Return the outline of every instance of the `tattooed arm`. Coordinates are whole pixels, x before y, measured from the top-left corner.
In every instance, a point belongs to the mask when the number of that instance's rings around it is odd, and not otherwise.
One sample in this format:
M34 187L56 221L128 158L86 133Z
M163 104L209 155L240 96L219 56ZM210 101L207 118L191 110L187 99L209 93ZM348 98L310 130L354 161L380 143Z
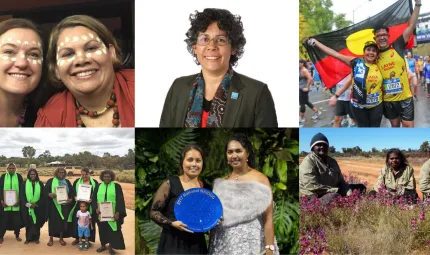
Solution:
M170 187L170 183L169 180L165 180L160 186L157 191L153 200L153 203L150 210L150 216L153 221L159 225L163 227L166 227L171 225L172 221L160 212L165 208L169 200Z

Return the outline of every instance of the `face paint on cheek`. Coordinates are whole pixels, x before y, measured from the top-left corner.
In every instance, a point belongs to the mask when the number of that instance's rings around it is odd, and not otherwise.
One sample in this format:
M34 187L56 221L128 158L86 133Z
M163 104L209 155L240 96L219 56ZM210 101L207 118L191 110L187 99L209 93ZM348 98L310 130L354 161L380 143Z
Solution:
M21 44L21 40L17 40L16 42L17 44Z
M69 62L69 63L74 61L76 59L74 55L73 57L72 57L68 59L67 58L67 62Z
M10 59L9 58L8 56L2 56L1 59L6 61Z

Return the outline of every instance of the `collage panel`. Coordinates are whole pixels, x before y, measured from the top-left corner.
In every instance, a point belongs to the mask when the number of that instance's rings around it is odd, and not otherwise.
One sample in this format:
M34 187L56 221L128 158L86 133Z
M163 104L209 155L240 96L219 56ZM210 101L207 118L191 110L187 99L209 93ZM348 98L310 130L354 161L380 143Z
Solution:
M342 0L320 1L299 0L300 4L299 13L300 17L299 34L300 38L299 83L300 127L430 127L430 116L427 110L430 106L429 100L430 96L427 86L430 82L430 51L428 31L430 7L421 0L397 0L375 1L365 0L352 4Z
M285 32L285 12L281 2L271 2L271 4L262 4L258 2L222 0L215 2L193 0L189 1L136 1L136 9L142 10L141 15L136 16L136 23L145 25L144 33L136 33L136 57L145 61L137 62L137 79L146 85L137 87L137 94L142 97L137 103L136 127L222 127L226 128L283 127L297 127L297 119L288 109L297 106L297 98L288 95L295 95L294 88L288 85L287 65L293 51L283 46L297 27L293 25ZM297 7L297 1L291 1L291 8Z
M23 129L6 129L1 129L0 148L0 254L76 254L82 251L92 254L135 254L134 246L135 208L135 172L134 129L91 129L85 132L80 129L32 129L31 133Z
M138 222L136 240L136 254L293 254L298 252L299 225L298 186L298 129L163 129L143 129L137 128L136 136L136 222Z
M13 1L1 1L0 6L0 69L0 105L1 127L135 127L134 80L134 0L81 0L39 1L23 0L18 4Z
M430 191L430 170L428 129L376 129L372 128L356 129L340 129L336 131L325 128L301 128L300 133L300 155L299 178L300 206L300 254L425 254L429 253L430 227L428 219Z

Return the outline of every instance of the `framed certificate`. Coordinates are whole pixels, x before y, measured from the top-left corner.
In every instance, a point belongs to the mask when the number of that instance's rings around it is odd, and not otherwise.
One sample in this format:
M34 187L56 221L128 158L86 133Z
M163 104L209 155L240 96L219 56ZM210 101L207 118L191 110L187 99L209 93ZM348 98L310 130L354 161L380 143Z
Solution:
M92 185L86 184L79 184L77 196L77 200L80 201L89 201L91 197Z
M113 205L112 202L102 202L100 203L99 204L100 216L100 220L101 222L106 221L114 221Z
M11 206L12 206L17 203L17 194L16 190L4 190L4 201L6 205Z
M66 186L57 186L56 188L55 186L56 196L57 196L56 199L58 204L62 204L66 203L68 199L68 195Z

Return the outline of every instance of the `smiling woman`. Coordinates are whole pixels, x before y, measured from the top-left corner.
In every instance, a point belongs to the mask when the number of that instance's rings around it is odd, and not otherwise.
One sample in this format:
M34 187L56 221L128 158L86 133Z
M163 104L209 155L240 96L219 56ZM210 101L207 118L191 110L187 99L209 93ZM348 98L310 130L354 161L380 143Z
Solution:
M227 10L219 9L206 9L202 12L197 12L190 15L191 26L186 35L186 41L188 50L193 57L195 62L202 67L201 73L176 79L170 89L166 97L160 122L160 127L278 127L275 108L272 96L266 84L237 73L233 69L243 54L246 41L240 15L234 15Z
M41 33L34 23L28 20L22 19L10 19L0 23L0 127L32 126L34 123L28 123L26 112L29 94L38 86L42 75L43 49L43 45Z
M49 47L47 56L48 70L48 78L53 86L67 88L66 90L53 96L44 107L39 110L35 126L44 127L134 127L134 70L121 70L121 51L111 33L104 25L94 18L83 15L77 15L64 18L51 32Z

